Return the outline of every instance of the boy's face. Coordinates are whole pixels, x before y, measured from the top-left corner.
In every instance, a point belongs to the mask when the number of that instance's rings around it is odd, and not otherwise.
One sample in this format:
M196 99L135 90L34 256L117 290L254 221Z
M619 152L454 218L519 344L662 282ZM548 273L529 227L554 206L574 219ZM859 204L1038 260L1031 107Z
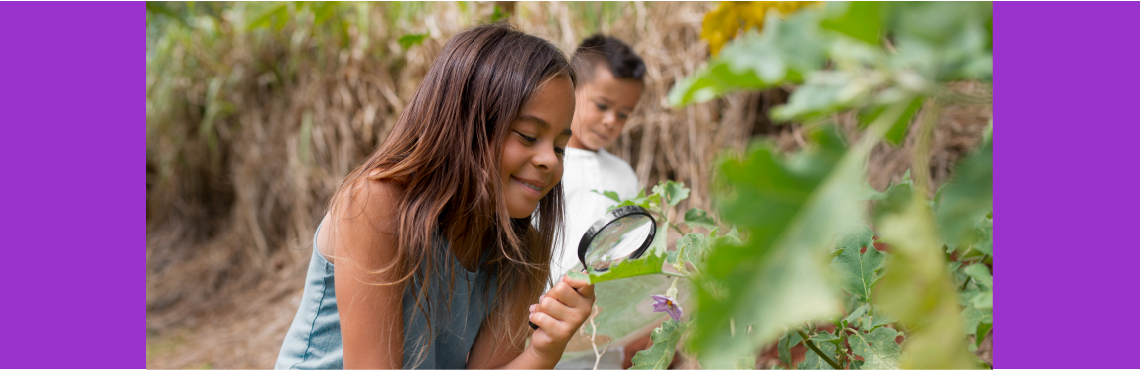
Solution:
M572 126L573 134L568 145L575 148L596 151L613 142L621 132L629 116L638 102L643 88L641 81L614 78L605 63L598 63L595 67L592 81L583 83L575 92L577 103Z

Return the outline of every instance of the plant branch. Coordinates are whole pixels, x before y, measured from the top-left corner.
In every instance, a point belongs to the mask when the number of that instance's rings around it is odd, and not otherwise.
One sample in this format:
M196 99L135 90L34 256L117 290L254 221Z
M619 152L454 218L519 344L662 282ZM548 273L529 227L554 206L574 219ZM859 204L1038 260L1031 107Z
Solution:
M804 341L805 345L813 351L831 366L835 369L840 369L844 368L835 362L828 356L821 351L809 338L803 331L797 330L797 333L801 336Z

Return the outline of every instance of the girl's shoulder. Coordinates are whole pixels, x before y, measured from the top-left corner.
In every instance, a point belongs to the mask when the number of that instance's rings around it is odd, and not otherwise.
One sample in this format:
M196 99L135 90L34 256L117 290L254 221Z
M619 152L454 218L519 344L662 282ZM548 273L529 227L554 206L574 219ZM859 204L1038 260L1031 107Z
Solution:
M395 244L398 233L400 216L398 210L402 189L392 181L360 178L338 193L323 221L321 229L318 233L318 247L323 255L330 257L353 255L356 257L367 258L357 249L366 248L369 253L362 253L382 258L394 256L397 249Z

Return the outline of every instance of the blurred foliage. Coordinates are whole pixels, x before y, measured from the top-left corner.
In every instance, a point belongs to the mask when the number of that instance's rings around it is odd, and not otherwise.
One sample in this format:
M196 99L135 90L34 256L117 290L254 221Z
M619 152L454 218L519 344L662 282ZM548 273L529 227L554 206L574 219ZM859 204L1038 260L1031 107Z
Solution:
M782 14L788 14L798 9L809 6L819 6L821 2L813 1L722 1L716 9L706 14L702 23L701 37L709 42L711 54L717 55L725 43L736 37L739 31L744 30L763 28L766 15L770 9Z
M787 157L760 142L743 158L728 156L721 166L717 208L726 223L740 227L744 243L718 244L710 251L703 274L695 282L699 297L688 346L699 356L703 367L726 368L768 343L778 342L782 359L791 366L786 349L800 341L793 333L798 331L811 349L799 368L832 368L834 363L853 368L966 368L989 365L970 355L992 327L992 133L983 147L958 165L955 177L932 199L922 190L930 180L926 159L937 111L963 97L951 93L946 84L963 79L992 80L992 12L990 3L895 3L857 2L798 8L789 14L768 3L726 3L706 16L703 35L713 47L736 36L740 24L745 30L691 76L675 84L668 101L677 106L711 100L732 92L779 87L794 90L787 103L770 111L773 120L804 122L814 131L808 149ZM918 130L912 181L910 177L882 192L868 191L862 176L870 149L882 139L899 145L913 124ZM862 135L849 149L836 133L831 117L840 112L856 112ZM871 222L891 252L880 252L874 245L874 234L866 222ZM822 319L835 325L834 333L819 330L814 323ZM906 340L900 347L894 339L905 333ZM866 210L869 198L874 212Z

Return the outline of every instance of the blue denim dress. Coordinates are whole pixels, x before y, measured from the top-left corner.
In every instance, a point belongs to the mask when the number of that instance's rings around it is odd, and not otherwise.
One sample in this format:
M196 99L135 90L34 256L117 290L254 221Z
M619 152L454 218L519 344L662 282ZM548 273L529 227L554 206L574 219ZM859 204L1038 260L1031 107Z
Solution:
M446 297L443 293L448 285L449 273L433 273L430 295L433 307L430 334L424 313L416 307L415 298L422 285L419 280L413 280L403 294L404 326L403 363L405 368L410 368L429 369L465 368L467 358L479 329L488 312L489 302L493 302L496 293L492 275L482 269L472 272L462 267L445 242L437 242L434 249L439 257L435 271L446 271L442 262L450 258L455 277L449 308L445 310ZM308 270L301 304L285 338L275 366L276 369L343 369L343 347L334 281L334 265L318 252L315 234L313 254ZM429 335L431 344L419 362L423 341L420 336ZM484 288L487 294L484 301Z

